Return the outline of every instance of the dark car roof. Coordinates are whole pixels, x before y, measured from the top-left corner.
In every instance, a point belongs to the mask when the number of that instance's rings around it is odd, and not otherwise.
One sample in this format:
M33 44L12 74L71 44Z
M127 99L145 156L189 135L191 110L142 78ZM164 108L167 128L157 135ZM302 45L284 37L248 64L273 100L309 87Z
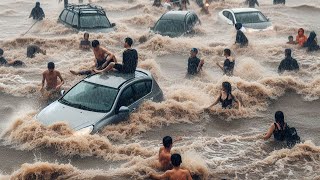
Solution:
M172 20L184 21L185 20L185 16L190 13L194 13L191 11L170 11L166 13L161 17L161 19Z
M135 79L145 79L143 78L149 79L151 78L151 74L148 72L141 69L138 69L134 72L136 73L128 74L117 72L111 72L100 74L96 74L88 77L84 79L85 81L90 82L92 83L119 89L125 83Z

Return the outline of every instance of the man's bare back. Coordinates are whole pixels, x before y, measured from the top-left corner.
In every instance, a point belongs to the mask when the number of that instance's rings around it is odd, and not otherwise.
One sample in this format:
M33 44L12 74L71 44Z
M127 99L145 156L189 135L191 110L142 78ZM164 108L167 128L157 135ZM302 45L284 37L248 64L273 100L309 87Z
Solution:
M159 162L161 166L162 171L163 170L167 170L172 168L171 161L171 154L169 149L168 151L165 147L161 147L159 151Z
M170 180L192 180L192 178L189 171L187 170L186 170L179 168L175 168L171 170L169 170L164 174L167 174L166 177L167 178Z
M95 57L98 61L104 61L102 60L106 59L106 57L112 55L112 53L110 52L105 48L99 46L99 48L94 48L93 50ZM111 57L109 58L107 59L109 60L113 58Z

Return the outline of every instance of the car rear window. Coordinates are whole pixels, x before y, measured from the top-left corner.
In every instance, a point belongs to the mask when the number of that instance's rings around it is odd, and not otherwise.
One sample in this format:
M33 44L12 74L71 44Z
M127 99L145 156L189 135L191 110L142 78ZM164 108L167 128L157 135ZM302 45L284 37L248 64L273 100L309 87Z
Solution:
M181 33L185 32L185 23L182 21L166 20L159 20L156 25L154 30L157 32L163 33L170 32L177 33Z
M76 13L73 18L72 25L74 26L78 26L78 16Z
M69 10L64 10L61 15L60 17L62 21L65 21L68 11Z
M239 13L235 13L235 15L237 22L244 23L242 24L253 23L259 23L268 21L264 15L260 12L256 11L258 12L249 12Z
M66 21L68 24L72 24L73 20L74 14L73 12L69 12L67 16Z
M111 26L109 21L106 16L100 15L94 14L96 15L84 15L80 17L80 27L83 28L96 28L98 27L103 28L107 28Z

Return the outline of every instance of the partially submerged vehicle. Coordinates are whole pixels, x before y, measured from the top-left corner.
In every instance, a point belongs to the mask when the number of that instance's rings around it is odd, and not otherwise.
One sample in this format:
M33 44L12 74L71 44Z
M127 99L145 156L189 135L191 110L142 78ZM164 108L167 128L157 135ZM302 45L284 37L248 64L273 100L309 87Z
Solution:
M45 108L38 113L35 118L45 125L51 125L58 122L64 122L77 132L75 134L93 134L100 130L105 126L109 124L113 124L127 119L131 112L135 111L139 106L142 103L147 100L158 102L163 100L163 93L150 72L138 68L134 74L127 74L116 72L111 72L104 74L97 74L89 76L78 83L65 93L61 91L62 97Z
M200 24L200 21L198 17L195 12L191 11L169 11L161 16L161 17L157 22L154 27L151 27L151 30L155 33L165 36L174 37L178 37L186 34L190 34L194 33L194 27L198 24Z
M115 26L115 23L111 23L107 17L105 12L103 8L102 7L90 4L82 5L69 4L61 13L59 17L59 21L66 25L70 26L79 30L97 29L101 29L112 28Z

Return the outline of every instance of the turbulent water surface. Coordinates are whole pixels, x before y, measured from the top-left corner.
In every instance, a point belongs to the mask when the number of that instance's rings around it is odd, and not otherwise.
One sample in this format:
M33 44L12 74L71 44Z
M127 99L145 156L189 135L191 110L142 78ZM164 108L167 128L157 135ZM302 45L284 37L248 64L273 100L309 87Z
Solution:
M192 0L189 8L199 14L202 24L196 28L196 34L192 37L170 38L152 34L148 30L166 10L152 7L152 1L146 0L92 0L105 9L110 20L117 24L115 30L109 33L90 33L90 39L97 39L120 58L123 50L123 39L128 36L134 39L134 46L139 52L139 67L151 71L164 91L165 101L160 103L146 102L126 122L106 127L99 134L83 136L74 136L72 130L66 125L61 123L46 127L34 120L34 115L45 106L39 92L42 75L48 61L54 61L66 82L63 88L67 89L83 78L69 74L70 69L83 69L92 65L93 53L79 50L78 45L83 33L71 29L57 22L57 18L64 6L56 0L40 0L46 15L46 19L38 23L25 35L24 34L35 22L27 17L35 3L35 0L0 0L0 47L5 50L5 57L24 61L27 66L22 68L0 67L0 128L1 132L0 159L0 179L42 178L47 179L59 178L64 179L147 179L150 172L159 171L157 167L157 154L163 136L168 135L174 137L181 136L183 140L174 144L173 152L181 153L183 158L183 167L188 168L197 179L320 179L320 122L320 63L319 52L308 53L303 49L285 43L289 35L295 36L298 28L303 27L307 34L313 30L320 35L320 0L288 0L287 4L274 6L271 0L260 0L260 10L273 22L274 30L259 32L247 32L250 46L241 50L233 45L235 34L234 28L220 21L217 14L224 8L244 7L243 0L213 1L209 7L210 15L202 15L198 6ZM289 124L297 128L303 142L290 149L272 140L265 141L260 138L273 121L274 113L279 110L283 111ZM203 109L210 105L218 94L223 81L229 81L233 87L233 92L243 104L242 110L224 110L216 106L206 113ZM187 60L190 50L193 46L199 48L201 58L205 60L203 72L198 76L190 79L185 77ZM292 48L294 57L298 60L301 70L297 73L286 73L278 76L277 67L283 58L285 48ZM235 76L231 77L223 76L215 62L224 60L222 53L224 48L231 48L236 57ZM38 54L34 59L26 58L26 47L30 44L38 44L47 50L47 55ZM138 42L142 36L146 38L146 42Z

